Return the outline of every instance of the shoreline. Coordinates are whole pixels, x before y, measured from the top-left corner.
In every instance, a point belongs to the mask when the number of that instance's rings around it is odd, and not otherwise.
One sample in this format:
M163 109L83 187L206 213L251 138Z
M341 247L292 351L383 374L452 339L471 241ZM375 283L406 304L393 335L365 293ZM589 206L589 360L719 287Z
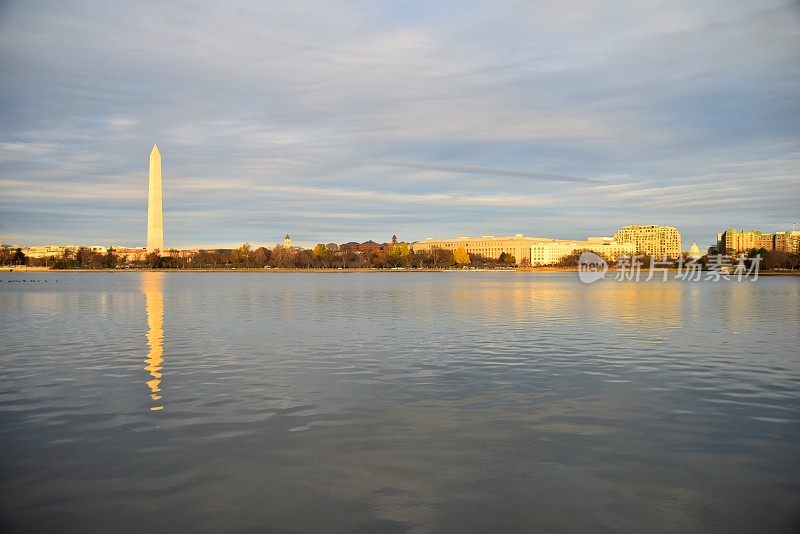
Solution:
M498 269L484 268L469 268L465 269L449 268L397 268L393 269L353 268L342 269L336 268L218 268L183 269L144 268L130 269L57 269L41 267L0 267L0 273L130 273L153 272L184 273L323 273L335 274L356 273L446 273L492 272L541 274L550 273L578 273L577 267L523 267ZM800 276L800 270L794 271L760 271L757 276L788 276L793 277ZM646 276L649 272L643 268L640 276ZM610 268L607 272L614 273L616 269ZM674 268L669 268L670 272L678 270ZM706 273L711 271L701 271Z

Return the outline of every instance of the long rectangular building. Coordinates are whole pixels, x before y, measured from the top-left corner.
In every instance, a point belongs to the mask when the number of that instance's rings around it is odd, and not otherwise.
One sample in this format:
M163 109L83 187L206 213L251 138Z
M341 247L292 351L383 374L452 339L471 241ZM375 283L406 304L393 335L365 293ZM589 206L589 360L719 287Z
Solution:
M514 256L517 263L531 263L531 247L535 244L551 240L545 238L527 237L522 234L517 234L513 236L498 236L488 235L480 237L460 237L448 239L437 239L431 238L411 244L411 249L416 252L430 251L436 249L455 251L462 247L470 254L479 254L487 258L498 259L503 253Z
M34 246L22 247L22 251L27 257L34 258L61 257L66 252L76 253L80 248L84 248L93 252L105 254L109 248L105 246L86 246L82 247L75 245L42 245L40 246Z
M635 254L636 250L634 243L619 243L608 237L592 237L585 241L575 240L562 240L538 237L527 237L520 233L513 236L496 236L490 235L479 237L460 237L448 239L439 239L429 238L411 244L411 249L417 253L439 249L454 251L462 248L468 253L498 260L503 253L513 256L517 264L542 265L555 265L563 258L577 250L589 250L598 254L610 261L616 261L618 256Z
M565 257L577 251L591 251L609 261L614 262L619 258L625 256L629 257L636 254L636 245L632 243L620 243L609 237L590 237L586 241L554 240L533 245L531 253L531 265L556 265Z

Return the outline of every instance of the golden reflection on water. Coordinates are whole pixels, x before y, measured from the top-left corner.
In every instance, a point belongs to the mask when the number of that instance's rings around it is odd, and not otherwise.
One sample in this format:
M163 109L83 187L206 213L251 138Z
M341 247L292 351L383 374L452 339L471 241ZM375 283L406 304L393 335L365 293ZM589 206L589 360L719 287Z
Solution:
M490 281L478 286L471 280L457 281L453 294L455 304L453 313L461 319L468 320L474 312L476 302L480 303L481 311L486 317L542 318L555 319L580 317L582 321L605 322L632 327L652 327L659 330L683 327L684 314L683 310L685 293L694 286L689 283L676 281L620 282L611 279L592 285L579 283L567 277L535 273L514 278L511 285L505 280Z
M631 327L650 328L657 330L682 328L684 316L683 307L684 292L692 287L689 282L656 279L650 282L618 281L612 280L590 287L595 291L589 295L596 306L595 310L604 316L613 319L619 324Z
M163 339L164 335L163 326L164 305L163 296L163 279L164 273L158 272L143 273L142 288L144 293L148 328L147 335L147 342L149 349L145 362L147 364L144 368L153 379L147 381L147 385L150 390L150 396L153 402L152 411L158 411L164 408L160 394L161 390L163 355Z

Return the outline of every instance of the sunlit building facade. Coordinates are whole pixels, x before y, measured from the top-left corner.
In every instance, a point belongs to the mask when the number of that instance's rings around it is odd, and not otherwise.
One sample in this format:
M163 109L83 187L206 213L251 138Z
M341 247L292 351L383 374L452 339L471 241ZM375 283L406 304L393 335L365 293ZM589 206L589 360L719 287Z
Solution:
M74 253L79 247L76 245L43 245L39 246L34 246L22 247L22 251L27 257L34 258L57 257L61 257L67 251Z
M556 265L564 258L577 251L590 251L601 256L608 261L615 261L622 256L632 256L637 252L634 243L620 243L609 237L591 237L586 240L552 240L533 245L531 249L531 265Z
M758 249L773 250L773 234L769 233L765 233L758 230L738 230L735 228L728 228L718 236L717 250L721 254L729 255L746 252L753 249Z
M61 257L63 256L65 252L74 254L81 248L94 252L104 254L108 251L108 247L104 246L86 246L82 247L77 245L42 245L40 246L34 246L22 247L22 251L27 257L34 258Z
M437 239L431 238L411 244L411 249L416 252L423 252L439 249L455 251L462 247L470 254L474 255L478 254L490 259L499 259L501 254L512 255L518 264L531 262L531 247L538 243L552 241L546 238L527 237L522 234L517 234L513 236L498 236L488 235L480 237L461 237L449 239Z
M793 253L800 252L800 231L782 231L773 233L773 250L777 251Z
M129 262L144 261L147 255L147 250L144 248L116 247L113 250L116 255L120 257Z
M676 227L669 226L649 225L629 225L621 228L614 234L614 241L622 243L634 243L637 253L659 258L678 258L682 250L681 237Z
M479 255L492 259L498 259L504 254L513 256L517 264L544 265L556 265L565 257L576 251L590 250L613 262L622 255L631 255L635 253L634 243L620 243L609 237L591 237L587 240L563 240L535 237L527 237L522 234L512 236L461 237L450 239L435 239L431 238L411 244L411 249L416 252L424 252L439 249L455 251L462 247L470 255Z

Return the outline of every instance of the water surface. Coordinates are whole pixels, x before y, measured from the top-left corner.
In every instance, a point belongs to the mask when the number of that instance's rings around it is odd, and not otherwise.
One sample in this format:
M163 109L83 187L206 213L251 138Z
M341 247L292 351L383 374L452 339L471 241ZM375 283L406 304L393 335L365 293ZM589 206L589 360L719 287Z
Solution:
M509 531L789 532L800 525L800 278L763 277L755 283L670 282L581 284L574 273L120 273L0 273L3 381L0 385L0 512L6 530L31 532L294 531L478 532Z

